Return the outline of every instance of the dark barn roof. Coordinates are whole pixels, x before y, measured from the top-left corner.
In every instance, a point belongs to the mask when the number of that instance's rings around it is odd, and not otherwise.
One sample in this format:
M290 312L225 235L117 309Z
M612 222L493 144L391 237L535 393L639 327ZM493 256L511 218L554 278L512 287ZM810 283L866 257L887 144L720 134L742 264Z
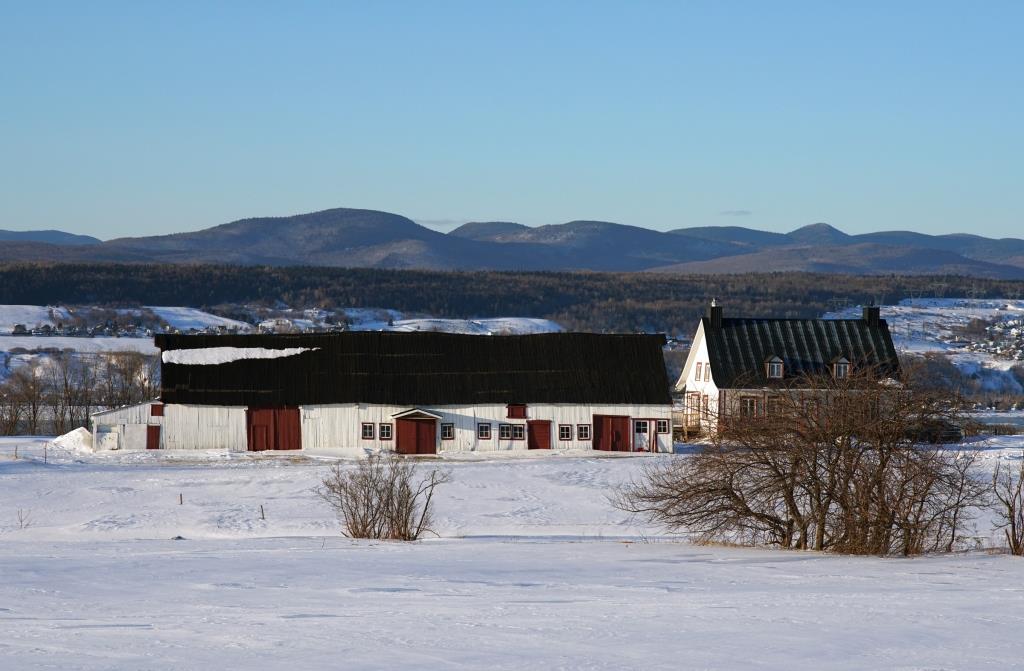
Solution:
M560 333L512 336L482 336L435 333L347 332L330 334L220 335L157 335L156 344L162 351L216 347L251 347L277 349L301 347L318 349L291 356L269 359L248 359L213 365L162 364L162 402L215 405L282 406L342 403L368 403L402 405L425 405L503 403L599 403L670 404L669 385L662 357L663 336Z
M898 359L885 319L773 319L704 317L702 322L715 384L720 388L749 388L792 385L795 378L831 374L831 365L844 357L854 368L868 366L881 377L895 377L900 372ZM766 363L773 355L783 360L784 376L782 380L768 378Z

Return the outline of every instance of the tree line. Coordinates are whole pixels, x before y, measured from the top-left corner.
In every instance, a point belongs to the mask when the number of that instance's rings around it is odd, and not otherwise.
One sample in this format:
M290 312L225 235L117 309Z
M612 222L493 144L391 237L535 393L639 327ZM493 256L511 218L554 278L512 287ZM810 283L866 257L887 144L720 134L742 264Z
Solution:
M859 276L791 272L700 275L576 272L458 272L348 268L215 265L0 263L0 304L185 305L210 309L241 303L273 305L282 302L293 307L384 307L451 318L513 316L553 319L570 330L593 331L691 333L697 320L713 297L725 305L728 313L750 316L815 317L848 304L887 303L918 296L1018 297L1024 295L1024 281L983 279L955 276Z

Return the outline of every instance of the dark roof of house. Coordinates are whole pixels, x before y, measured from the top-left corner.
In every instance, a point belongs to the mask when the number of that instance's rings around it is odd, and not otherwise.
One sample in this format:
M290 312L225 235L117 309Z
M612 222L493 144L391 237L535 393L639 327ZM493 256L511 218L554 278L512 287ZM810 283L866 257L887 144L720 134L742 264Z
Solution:
M886 321L879 319L874 324L864 319L785 319L721 318L721 326L715 327L712 319L705 317L702 322L715 384L720 388L750 388L793 385L795 380L832 373L832 364L844 357L855 369L867 367L881 378L897 376L899 372L899 362ZM768 378L766 363L773 355L783 360L784 376L782 380Z
M346 332L329 334L222 335L157 335L154 341L162 351L216 347L318 348L295 355L270 359L247 359L212 365L162 364L162 400L166 403L258 406L263 407L342 403L368 403L402 405L513 403L670 404L669 385L662 355L664 336L563 333L511 336L479 336L437 333Z

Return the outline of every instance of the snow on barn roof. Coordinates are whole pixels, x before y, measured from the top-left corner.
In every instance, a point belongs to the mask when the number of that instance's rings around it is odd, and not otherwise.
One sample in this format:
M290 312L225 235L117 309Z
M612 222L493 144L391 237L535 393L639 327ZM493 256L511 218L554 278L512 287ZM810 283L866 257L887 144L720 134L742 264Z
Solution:
M400 405L504 403L597 403L670 404L669 386L662 356L663 336L556 333L509 336L480 336L440 333L346 332L325 334L204 335L157 335L154 342L165 354L162 366L162 400L166 403L213 405L288 406L337 403L374 403ZM166 352L224 347L274 349L308 348L305 352L279 358L245 358L216 365L191 365L168 362Z

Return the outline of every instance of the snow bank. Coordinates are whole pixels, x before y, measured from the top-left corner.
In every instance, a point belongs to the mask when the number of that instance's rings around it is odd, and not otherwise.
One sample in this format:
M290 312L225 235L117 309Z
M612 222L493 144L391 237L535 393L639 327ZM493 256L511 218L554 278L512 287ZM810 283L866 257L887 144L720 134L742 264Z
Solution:
M270 359L294 356L305 352L318 350L320 348L307 348L303 347L275 349L256 347L243 348L233 347L213 347L207 348L172 350L163 352L162 359L164 363L173 364L196 365L214 365L249 359Z
M92 452L94 448L92 435L85 427L80 427L57 438L52 441L53 445L72 452Z

